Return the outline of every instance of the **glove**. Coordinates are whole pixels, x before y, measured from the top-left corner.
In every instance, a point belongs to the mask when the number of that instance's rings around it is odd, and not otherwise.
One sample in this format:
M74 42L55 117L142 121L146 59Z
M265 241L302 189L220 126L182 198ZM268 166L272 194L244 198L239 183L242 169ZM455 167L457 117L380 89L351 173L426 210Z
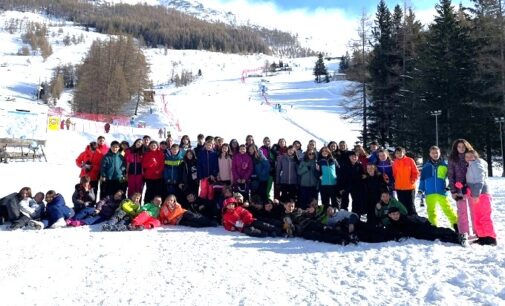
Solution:
M236 221L234 226L238 228L242 228L244 224L243 223L241 220L237 220L239 221Z

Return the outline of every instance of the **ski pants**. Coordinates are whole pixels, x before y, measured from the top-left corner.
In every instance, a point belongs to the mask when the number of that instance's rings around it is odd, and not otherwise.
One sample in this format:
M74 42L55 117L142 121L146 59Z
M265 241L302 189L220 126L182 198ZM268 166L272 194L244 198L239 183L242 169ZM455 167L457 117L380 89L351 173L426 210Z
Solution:
M492 209L491 204L491 195L482 193L479 197L478 201L474 202L472 198L469 198L471 209L474 228L477 237L491 237L496 239L496 234L491 216Z
M437 209L437 204L439 204L441 209L448 219L451 225L457 224L458 218L454 210L451 206L449 200L446 195L436 194L428 194L426 198L427 211L428 219L433 226L438 226Z

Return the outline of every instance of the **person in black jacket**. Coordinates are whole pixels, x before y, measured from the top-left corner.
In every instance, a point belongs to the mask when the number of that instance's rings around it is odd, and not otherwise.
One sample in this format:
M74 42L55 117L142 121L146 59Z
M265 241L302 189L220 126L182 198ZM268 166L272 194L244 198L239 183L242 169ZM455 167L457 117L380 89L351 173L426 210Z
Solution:
M180 174L181 179L181 183L179 185L180 190L182 191L185 196L191 193L196 194L198 193L199 186L199 182L197 174L197 162L195 154L192 149L188 149L184 155L183 162L180 167L181 175Z
M283 214L283 219L284 223L283 228L286 232L286 236L289 237L297 236L308 240L312 240L336 244L346 244L349 242L349 238L348 234L338 229L331 228L322 224L315 208L311 206L305 210L295 209L295 203L293 200L289 200L284 206L285 210Z
M350 194L352 199L352 212L361 215L365 214L366 210L363 203L363 179L365 178L365 174L362 165L358 160L358 158L355 152L349 152L349 163L342 168L342 172L343 180L342 182L343 190L341 190L342 197L343 195L341 206L342 209L348 210L349 201L346 195Z
M468 243L466 235L455 233L452 229L433 226L426 218L415 215L408 215L410 216L401 215L399 209L395 207L393 207L388 210L388 216L390 223L387 228L394 236L397 240L403 238L408 238L410 237L418 239L433 241L438 239L439 241L460 244L465 247Z
M93 189L91 185L91 180L89 176L86 175L80 178L80 183L75 185L75 190L72 196L73 208L75 214L79 213L82 210L87 207L94 207L96 203L96 196Z
M387 189L387 185L384 179L382 174L377 172L377 167L373 164L367 164L367 172L363 181L364 204L367 216L367 223L372 225L376 225L377 223L376 215L375 214L376 204L380 202L381 194L382 191Z
M15 221L21 217L20 206L20 202L24 199L32 197L31 188L29 187L23 187L19 192L8 195L1 199L0 200L0 224L2 224L6 221Z

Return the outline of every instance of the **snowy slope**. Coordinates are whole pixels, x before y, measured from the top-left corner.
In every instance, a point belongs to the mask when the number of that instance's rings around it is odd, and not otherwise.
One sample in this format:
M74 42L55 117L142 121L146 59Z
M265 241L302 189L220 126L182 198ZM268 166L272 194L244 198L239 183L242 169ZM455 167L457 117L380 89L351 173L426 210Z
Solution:
M361 243L356 246L338 246L296 239L258 239L227 232L221 228L197 230L181 227L169 227L140 232L106 233L98 231L98 226L37 231L0 231L1 250L0 255L0 290L4 305L168 305L348 305L352 303L362 305L505 305L505 253L502 241L505 230L505 179L495 178L489 181L494 199L494 219L500 245L496 247L473 246L466 249L456 245L414 240L376 244ZM182 130L193 138L200 132L244 141L246 134L252 133L258 143L267 134L274 141L283 136L290 142L297 138L305 145L310 138L316 139L319 148L324 141L344 139L352 143L356 138L355 126L341 120L336 106L345 83L316 84L312 83L311 66L315 59L302 60L291 63L296 70L265 78L269 104L281 103L285 112L275 112L265 101L258 90L260 78L241 79L243 70L261 67L267 58L223 55L206 52L177 52L149 49L146 53L152 65L152 77L157 85L166 81L174 62L194 72L202 68L203 78L190 86L178 89L165 86L157 90L155 112L151 115L145 107L139 117L154 127L166 124L166 116L159 114L158 109L162 107L162 95ZM93 128L48 132L46 152L49 162L15 162L0 165L0 197L15 191L29 185L34 192L55 189L69 202L80 171L73 161L88 143L102 133L99 125ZM30 101L29 90L18 90L25 82L28 87L37 84L36 75L47 73L56 57L25 67L3 55L20 47L15 35L1 34L7 43L0 45L1 62L7 62L9 69L2 72L0 79L6 85L0 95L17 95L17 101ZM108 142L114 139L132 139L144 134L144 130L117 128L106 136ZM53 47L58 57L77 62L86 50L84 43L79 49Z

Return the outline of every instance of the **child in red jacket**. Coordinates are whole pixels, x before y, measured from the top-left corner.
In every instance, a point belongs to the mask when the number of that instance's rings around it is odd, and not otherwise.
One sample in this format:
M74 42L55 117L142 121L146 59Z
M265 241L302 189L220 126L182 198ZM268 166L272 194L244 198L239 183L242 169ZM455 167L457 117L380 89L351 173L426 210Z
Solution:
M282 229L268 223L255 219L250 212L242 207L237 206L236 199L232 197L224 201L223 225L226 230L231 231L238 231L253 237L268 237L266 236L276 237L282 235Z

